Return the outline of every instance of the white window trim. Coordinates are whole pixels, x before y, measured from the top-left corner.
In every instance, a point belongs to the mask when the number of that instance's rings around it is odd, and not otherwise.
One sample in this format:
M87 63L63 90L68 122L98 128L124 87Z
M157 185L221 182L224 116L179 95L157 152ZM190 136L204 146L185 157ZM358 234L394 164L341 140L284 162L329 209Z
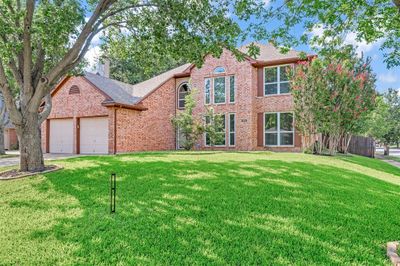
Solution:
M234 147L236 146L236 113L228 113L228 146L230 147ZM233 132L230 131L231 127L230 122L231 124L230 116L233 115L234 117L234 127ZM232 132L234 135L234 142L235 144L233 145L229 144L231 143L231 136Z
M188 93L190 93L190 91L189 82L183 81L185 82L183 82L178 86L177 95L177 109L182 110L186 109L184 108L186 107L180 107L179 104L182 100L183 101L185 102L185 97L184 99L180 99L180 91L182 87L186 84L187 85L189 90Z
M227 76L217 76L219 77L214 77L212 80L212 101L214 105L225 105L227 100ZM224 102L218 103L215 102L215 79L217 78L224 78L225 83L225 87Z
M295 123L295 119L294 114L293 112L265 112L263 116L263 141L264 147L295 147L295 126L293 125L293 131L281 131L280 128L280 114L283 113L292 113L293 117L293 124ZM265 129L265 115L268 114L277 114L277 131L272 131L266 132ZM280 145L280 134L282 133L293 133L293 144L291 145ZM268 133L272 133L270 134L276 133L277 135L277 145L266 145L266 141L265 136Z
M237 91L236 87L237 85L235 84L237 84L235 75L231 75L227 77L229 77L229 104L232 104L236 103L236 96L237 98L236 91ZM231 101L231 96L230 92L231 86L231 78L232 76L234 80L235 80L233 89L234 91L234 101Z
M288 95L292 94L290 92L286 93L280 93L280 84L283 83L290 83L290 81L285 81L281 82L280 79L280 71L281 67L289 66L293 68L295 66L292 64L281 64L283 65L279 65L264 67L263 70L263 96L266 97L280 95ZM269 68L277 68L277 81L275 82L266 82L266 69L268 69ZM277 93L275 94L266 94L265 91L265 86L271 84L277 84Z
M212 85L212 79L210 78L205 78L204 81L204 105L210 105L212 102L212 95L211 91ZM208 104L206 101L206 87L207 79L210 83L209 94L210 98L210 102Z
M224 132L225 138L224 136L225 144L223 145L216 145L212 146L207 144L206 140L207 138L206 139L207 132L204 132L204 146L207 147L226 147L227 145L226 130L227 132L227 117L226 113L221 113L219 114L224 115L225 125ZM206 122L205 120L204 122Z

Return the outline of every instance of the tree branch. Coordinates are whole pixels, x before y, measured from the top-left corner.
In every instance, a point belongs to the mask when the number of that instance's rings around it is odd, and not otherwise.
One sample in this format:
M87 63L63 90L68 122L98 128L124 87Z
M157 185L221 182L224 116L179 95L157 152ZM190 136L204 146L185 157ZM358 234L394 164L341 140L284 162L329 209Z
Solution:
M22 116L16 105L16 103L13 95L9 86L2 61L0 59L0 89L2 93L6 106L9 111L11 120L15 126L22 124Z
M31 33L31 29L33 17L35 6L35 0L27 0L26 5L26 15L24 21L23 44L23 63L24 61L23 70L23 91L22 95L23 95L21 104L26 106L28 99L30 99L33 93L32 80L31 72L32 64L32 56Z
M32 71L33 83L33 87L36 88L39 82L42 75L45 63L45 51L41 43L41 42L38 43L38 47L37 58L35 64Z
M59 78L67 73L67 67L74 63L80 56L83 47L86 46L87 40L93 32L97 30L94 26L102 14L108 10L117 0L100 0L88 21L84 26L74 45L70 48L61 61L51 69L48 73L46 77L42 77L39 82L35 92L31 99L29 109L33 111L38 109L42 99L48 92L51 88L50 89L50 84L54 84Z
M393 2L398 9L400 13L400 0L393 0Z
M41 125L47 118L50 114L52 107L52 102L51 95L49 92L44 98L45 104L43 110L40 112L39 117L39 125Z

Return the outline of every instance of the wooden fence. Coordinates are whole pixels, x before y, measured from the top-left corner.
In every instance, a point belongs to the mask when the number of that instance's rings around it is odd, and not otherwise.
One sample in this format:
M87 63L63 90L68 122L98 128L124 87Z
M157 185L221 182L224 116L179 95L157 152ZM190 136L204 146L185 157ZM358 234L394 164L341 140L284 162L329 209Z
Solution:
M375 142L373 138L360 136L352 136L348 149L349 154L350 153L373 158L375 157Z

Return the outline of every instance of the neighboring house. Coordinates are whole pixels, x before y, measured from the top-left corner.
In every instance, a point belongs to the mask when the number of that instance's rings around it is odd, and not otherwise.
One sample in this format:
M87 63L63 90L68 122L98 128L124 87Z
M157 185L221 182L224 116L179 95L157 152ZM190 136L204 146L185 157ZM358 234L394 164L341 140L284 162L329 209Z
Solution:
M293 103L286 71L300 60L299 53L293 50L284 55L271 45L259 45L261 54L255 59L246 56L244 61L238 61L230 51L225 50L219 59L207 55L202 67L198 68L190 64L183 65L146 81L133 85L124 83L95 74L87 73L83 76L75 77L66 77L52 92L53 105L51 114L42 126L42 140L44 151L54 153L80 153L84 154L107 153L119 153L136 151L171 150L179 148L179 135L174 129L171 123L171 117L184 108L184 98L192 86L198 90L196 115L204 117L206 105L213 107L215 112L225 114L224 141L212 148L231 150L262 150L299 151L301 147L301 136L294 130ZM206 134L197 146L200 149L208 149L210 144ZM246 54L246 46L240 50Z
M15 128L14 127L11 122L10 120L6 125L4 129L4 146L5 150L13 150L18 149L18 139Z

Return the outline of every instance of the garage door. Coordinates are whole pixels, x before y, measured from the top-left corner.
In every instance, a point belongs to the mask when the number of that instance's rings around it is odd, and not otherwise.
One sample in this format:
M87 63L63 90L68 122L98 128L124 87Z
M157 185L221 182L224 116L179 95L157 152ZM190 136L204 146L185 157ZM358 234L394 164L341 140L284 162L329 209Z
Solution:
M50 144L49 142L50 153L73 153L73 119L54 119L50 121Z
M108 117L101 117L99 118L80 118L80 154L108 154Z

